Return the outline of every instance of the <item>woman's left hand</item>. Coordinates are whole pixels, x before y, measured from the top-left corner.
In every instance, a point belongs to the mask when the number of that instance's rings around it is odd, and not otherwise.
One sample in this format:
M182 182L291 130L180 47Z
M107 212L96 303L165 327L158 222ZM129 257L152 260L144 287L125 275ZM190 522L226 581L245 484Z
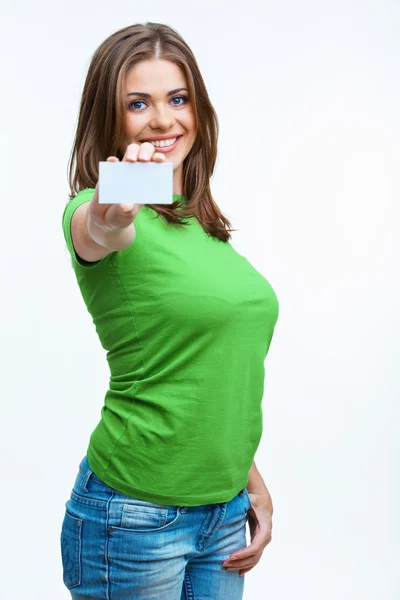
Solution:
M259 561L265 548L272 539L272 517L271 502L269 494L253 493L249 493L249 497L252 505L247 514L250 532L251 541L250 545L243 549L235 552L225 561L223 562L223 566L230 570L239 570L239 575L243 575L254 567Z

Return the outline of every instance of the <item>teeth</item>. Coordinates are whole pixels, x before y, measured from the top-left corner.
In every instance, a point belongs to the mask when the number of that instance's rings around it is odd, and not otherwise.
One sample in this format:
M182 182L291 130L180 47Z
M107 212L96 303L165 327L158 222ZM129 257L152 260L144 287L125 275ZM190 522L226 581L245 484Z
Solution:
M155 146L158 147L164 147L172 145L177 139L177 137L167 140L155 141L150 142Z

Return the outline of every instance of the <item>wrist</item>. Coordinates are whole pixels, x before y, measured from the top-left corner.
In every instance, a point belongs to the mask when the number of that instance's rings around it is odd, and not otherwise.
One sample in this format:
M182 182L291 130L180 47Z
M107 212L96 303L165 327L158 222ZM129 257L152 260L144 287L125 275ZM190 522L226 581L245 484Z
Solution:
M133 222L127 227L120 229L107 231L96 223L91 217L88 210L86 223L87 227L87 232L91 239L103 247L113 251L120 251L130 246L135 237L135 228Z
M253 462L249 472L248 483L246 487L249 494L253 496L253 498L249 498L258 506L262 506L265 511L272 517L273 510L272 499L260 473L259 472L254 461Z

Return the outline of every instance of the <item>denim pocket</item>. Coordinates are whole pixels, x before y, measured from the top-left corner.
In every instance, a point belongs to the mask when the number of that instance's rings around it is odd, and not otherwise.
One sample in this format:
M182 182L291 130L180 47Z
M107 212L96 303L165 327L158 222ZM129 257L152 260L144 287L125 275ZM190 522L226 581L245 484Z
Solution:
M86 488L92 482L96 484L96 486L107 490L114 489L109 486L103 481L92 471L91 471L89 479Z
M244 489L244 496L247 502L247 510L251 510L249 509L252 508L252 504L249 495L249 493L246 486Z
M81 583L81 541L82 519L75 517L66 510L62 526L60 540L63 571L63 580L65 585L69 589L78 585Z
M151 506L147 503L140 504L140 500L136 503L125 503L122 508L122 512L120 524L120 529L135 531L149 532L163 530L177 521L181 514L178 506L159 507L155 505Z

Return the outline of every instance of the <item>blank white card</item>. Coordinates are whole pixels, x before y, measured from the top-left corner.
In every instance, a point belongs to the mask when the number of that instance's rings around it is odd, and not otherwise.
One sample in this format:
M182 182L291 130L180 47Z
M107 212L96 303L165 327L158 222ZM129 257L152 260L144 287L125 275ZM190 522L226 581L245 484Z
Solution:
M128 162L124 161L116 162L99 161L99 203L110 204L130 203L145 204L173 204L173 162L157 163L153 161L145 162Z

